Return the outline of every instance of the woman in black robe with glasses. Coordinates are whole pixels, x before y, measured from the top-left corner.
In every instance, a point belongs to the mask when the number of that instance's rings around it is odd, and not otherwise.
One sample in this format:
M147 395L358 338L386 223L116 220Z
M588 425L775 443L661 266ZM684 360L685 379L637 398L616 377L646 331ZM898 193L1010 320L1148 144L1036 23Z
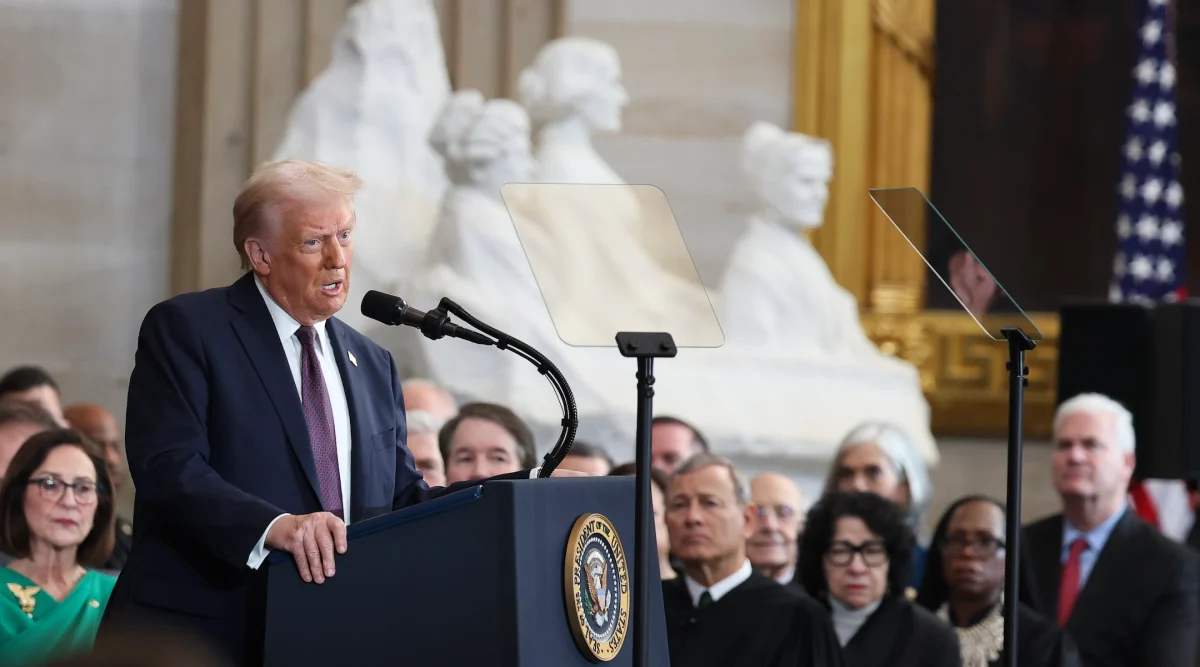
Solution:
M1004 617L1002 607L1007 550L1004 539L1006 509L999 501L983 496L968 496L954 502L942 516L935 530L924 576L916 602L953 625L958 635L963 667L1003 667L1007 665L1003 648ZM1018 666L1023 667L1081 667L1081 661L1074 644L1066 634L1053 623L1021 603L1018 607Z
M798 570L806 591L829 609L846 667L960 667L960 654L955 632L926 609L917 606L905 597L914 540L914 536L897 505L875 494L862 492L834 492L823 497L810 509L801 542Z

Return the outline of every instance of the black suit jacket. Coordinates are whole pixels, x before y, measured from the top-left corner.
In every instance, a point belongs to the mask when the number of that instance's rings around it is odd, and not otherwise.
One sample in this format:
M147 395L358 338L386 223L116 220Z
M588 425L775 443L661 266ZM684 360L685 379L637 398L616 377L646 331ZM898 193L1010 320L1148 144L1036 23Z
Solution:
M129 387L126 443L130 472L137 489L132 548L108 604L100 632L119 624L147 622L181 626L210 639L236 662L253 662L256 653L254 571L247 567L248 558L270 523L281 513L304 514L322 511L318 480L300 399L273 321L250 273L231 286L178 296L153 307L143 321ZM430 490L415 466L407 446L404 404L396 366L388 352L338 320L330 319L325 325L347 395L351 427L351 494L347 501L351 521L360 521L471 485L467 483ZM505 478L529 477L528 470Z
M1065 626L1078 647L1085 667L1185 667L1194 665L1200 633L1200 557L1192 550L1171 541L1128 509L1118 521L1094 565ZM1022 570L1031 587L1031 605L1049 619L1057 618L1064 518L1060 514L1033 523L1025 528L1029 566Z

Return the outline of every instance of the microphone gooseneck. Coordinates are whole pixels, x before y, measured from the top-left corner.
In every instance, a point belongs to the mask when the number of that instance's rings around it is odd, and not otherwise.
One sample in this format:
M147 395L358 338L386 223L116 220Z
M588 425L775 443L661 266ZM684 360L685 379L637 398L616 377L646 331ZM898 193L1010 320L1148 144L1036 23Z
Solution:
M449 298L442 298L437 308L428 312L413 308L402 298L372 290L364 295L361 305L361 312L365 316L390 326L409 326L420 330L423 335L432 340L450 337L513 352L536 366L539 372L548 379L559 401L563 416L561 422L562 430L555 445L544 458L539 477L549 477L571 450L578 427L578 412L574 395L561 371L547 358L531 346L479 320ZM452 313L483 333L452 323L448 313Z
M545 456L538 477L543 478L549 477L566 456L570 453L578 427L578 415L576 402L572 391L565 377L553 362L528 344L480 321L451 299L443 297L439 303L438 310L448 311L456 315L469 324L495 339L491 344L500 349L509 350L534 364L540 373L547 378L558 397L563 414L561 424L562 430L556 443Z

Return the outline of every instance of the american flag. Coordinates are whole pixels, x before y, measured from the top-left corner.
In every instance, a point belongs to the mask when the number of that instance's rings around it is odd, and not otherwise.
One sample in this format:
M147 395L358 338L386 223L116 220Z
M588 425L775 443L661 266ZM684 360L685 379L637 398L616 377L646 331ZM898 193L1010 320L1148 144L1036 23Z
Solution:
M1183 192L1179 181L1180 159L1177 146L1176 99L1176 71L1168 55L1168 0L1142 0L1144 14L1138 33L1138 55L1132 74L1133 88L1127 113L1126 140L1123 146L1117 225L1118 245L1109 300L1115 302L1135 302L1176 301L1186 296L1183 209Z

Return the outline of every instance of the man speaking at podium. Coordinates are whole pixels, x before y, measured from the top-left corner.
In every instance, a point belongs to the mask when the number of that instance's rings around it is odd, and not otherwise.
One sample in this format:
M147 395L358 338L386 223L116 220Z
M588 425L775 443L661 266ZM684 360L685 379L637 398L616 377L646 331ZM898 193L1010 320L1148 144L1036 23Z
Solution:
M387 351L333 317L346 304L353 256L354 196L361 183L352 173L292 159L260 167L244 185L233 206L233 238L246 275L228 287L177 296L153 307L143 321L128 394L127 453L136 490L136 522L131 554L108 604L102 628L149 621L183 626L218 644L234 660L245 661L257 650L248 631L252 576L271 550L290 552L303 579L320 584L337 572L335 554L347 551L346 523L364 520L469 486L470 482L431 490L423 480L406 445L405 409L396 366ZM530 478L529 470L497 478Z

